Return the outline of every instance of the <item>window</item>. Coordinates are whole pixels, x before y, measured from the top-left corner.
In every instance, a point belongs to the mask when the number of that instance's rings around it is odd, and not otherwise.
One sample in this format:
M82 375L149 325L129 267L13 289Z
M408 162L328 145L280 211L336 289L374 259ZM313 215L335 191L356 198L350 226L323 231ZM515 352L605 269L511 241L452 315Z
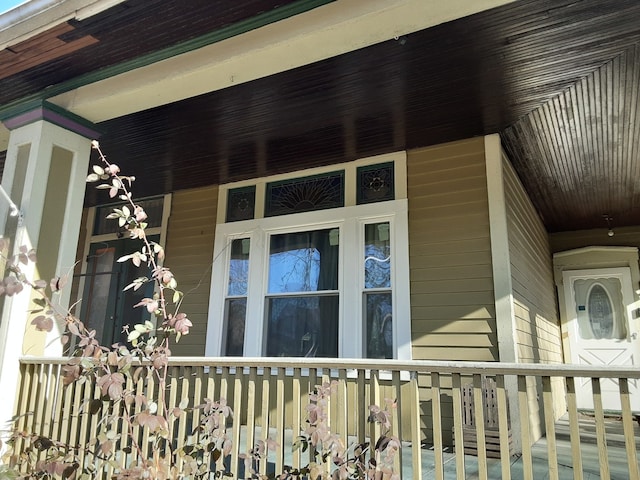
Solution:
M407 214L405 157L403 153L370 158L340 165L224 186L220 188L218 221L214 250L214 263L206 350L208 355L242 355L246 356L410 358L410 329ZM251 212L251 217L233 215L238 209L238 201L242 201L242 212ZM255 199L255 204L247 205L247 198Z
M139 241L128 238L123 233L117 222L106 218L113 208L122 206L123 202L93 207L88 212L87 232L92 232L85 240L83 255L82 273L74 277L74 291L78 292L78 306L81 318L85 319L88 328L96 331L96 339L106 345L118 342L126 342L126 329L135 324L154 319L145 309L133 308L142 298L153 296L154 283L148 283L142 288L135 291L131 289L124 291L124 287L129 284L136 278L150 274L144 265L139 268L128 262L118 262L119 257L140 249ZM150 240L163 244L166 237L166 228L170 205L170 194L160 197L141 199L135 203L142 205L149 216L150 222L146 232Z

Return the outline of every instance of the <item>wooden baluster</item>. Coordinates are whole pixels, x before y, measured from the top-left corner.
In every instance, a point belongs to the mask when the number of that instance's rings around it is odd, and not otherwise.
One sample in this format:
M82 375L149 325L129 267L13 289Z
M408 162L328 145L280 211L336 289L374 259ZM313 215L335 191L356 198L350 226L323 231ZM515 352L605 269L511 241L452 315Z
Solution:
M518 378L518 396L520 411L521 442L522 448L522 455L524 480L533 480L533 470L531 446L531 440L529 420L529 412L527 386L527 377L519 375Z
M453 411L454 436L455 442L456 474L458 479L464 479L465 477L464 439L463 428L463 398L461 380L461 375L455 372L452 376L452 389Z
M555 430L555 418L551 382L551 378L547 376L542 376L543 393L544 415L546 432L547 446L547 460L549 476L549 480L558 480L559 476L557 457L557 448Z
M444 465L443 452L442 429L442 416L440 394L440 375L436 372L431 372L431 385L432 407L433 438L434 448L434 452L435 472L436 478L444 478Z

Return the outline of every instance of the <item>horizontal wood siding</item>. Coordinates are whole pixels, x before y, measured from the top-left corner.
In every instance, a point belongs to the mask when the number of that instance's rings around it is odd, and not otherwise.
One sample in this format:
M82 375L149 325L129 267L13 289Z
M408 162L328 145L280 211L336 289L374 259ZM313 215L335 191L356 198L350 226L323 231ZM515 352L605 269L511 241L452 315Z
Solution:
M562 363L560 332L554 283L551 253L547 233L537 213L508 161L505 161L505 195L507 210L510 260L514 299L514 308L517 321L518 335L518 359L523 362L542 363Z
M183 311L194 324L190 333L171 348L173 355L204 355L211 280L211 268L213 257L213 248L216 219L218 191L217 186L179 191L172 195L171 215L168 223L165 264L174 274L178 282L178 289L185 293Z
M615 217L613 223L614 236L607 236L608 229L606 228L575 231L555 233L550 235L550 246L553 253L590 246L623 246L636 247L640 248L640 226L619 227L615 227ZM603 225L607 224L603 218Z
M413 359L498 361L491 262L488 206L483 138L477 138L408 152L408 180L412 337Z
M517 358L519 362L559 364L563 362L561 336L553 277L552 259L547 232L529 198L509 161L503 161L510 262L512 285L513 304L517 333ZM542 406L542 386L539 379L529 378L528 389L531 435L535 440L544 433L544 419L541 414ZM556 390L557 412L564 412L562 384L557 379L553 379Z
M407 163L409 212L409 238L412 333L412 354L414 359L443 360L488 361L498 360L488 207L484 146L483 138L478 138L409 151ZM430 378L424 376L419 382L423 434L428 444L434 443L432 404L434 399ZM452 445L453 409L450 385L442 385L441 406L442 439L446 445Z

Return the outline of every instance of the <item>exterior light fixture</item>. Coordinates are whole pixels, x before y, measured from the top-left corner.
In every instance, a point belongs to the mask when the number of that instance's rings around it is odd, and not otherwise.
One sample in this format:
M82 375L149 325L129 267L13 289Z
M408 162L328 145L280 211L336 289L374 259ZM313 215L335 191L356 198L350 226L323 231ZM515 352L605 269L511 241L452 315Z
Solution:
M612 220L614 219L607 214L604 214L603 217L605 220L607 224L608 231L607 234L609 237L613 237L615 234L612 227Z

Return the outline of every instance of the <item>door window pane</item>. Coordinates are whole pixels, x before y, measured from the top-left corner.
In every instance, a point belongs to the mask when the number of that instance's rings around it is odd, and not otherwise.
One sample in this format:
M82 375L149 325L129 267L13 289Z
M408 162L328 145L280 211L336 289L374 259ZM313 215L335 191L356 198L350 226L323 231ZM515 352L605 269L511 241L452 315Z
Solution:
M578 279L574 281L575 302L579 336L583 339L589 340L608 339L623 339L627 337L626 318L626 308L624 304L620 280L616 278L593 278L591 279Z
M269 298L267 307L267 356L318 357L337 357L338 337L339 295L329 295L327 296L284 297Z
M127 344L126 329L150 319L152 315L144 308L133 308L142 298L153 296L154 282L148 282L137 290L124 288L140 277L150 277L151 274L146 264L137 267L130 262L116 262L121 256L137 250L141 246L137 240L121 239L91 245L88 259L83 307L81 315L85 320L89 329L95 329L97 340L106 345L118 342ZM158 241L158 236L148 237L152 241Z
M588 306L588 314L589 322L594 338L598 339L605 338L612 338L614 323L614 310L610 299L605 289L601 285L597 284L591 288L587 302Z
M102 342L112 340L104 338L105 322L113 323L114 317L113 307L109 308L113 270L115 251L114 247L96 249L93 259L88 266L92 269L88 271L87 280L89 283L89 288L87 297L88 303L87 310L87 329L96 331L95 338Z

